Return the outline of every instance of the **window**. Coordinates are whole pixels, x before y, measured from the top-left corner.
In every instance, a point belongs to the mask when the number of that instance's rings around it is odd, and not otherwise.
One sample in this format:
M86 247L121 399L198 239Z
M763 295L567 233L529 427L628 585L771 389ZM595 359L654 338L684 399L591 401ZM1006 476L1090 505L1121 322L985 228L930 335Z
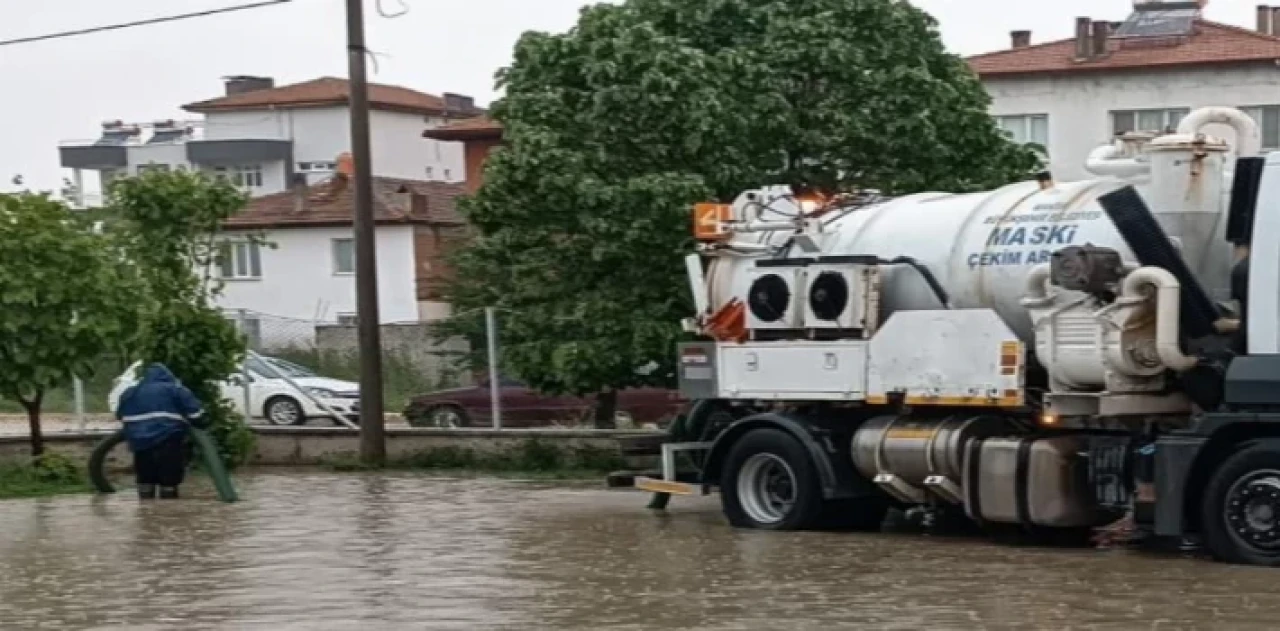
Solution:
M1123 110L1111 112L1113 134L1117 135L1132 131L1163 132L1174 130L1185 116L1190 113L1190 108L1167 108L1165 109Z
M245 242L227 242L222 245L218 260L222 279L261 279L261 265L259 247L257 243Z
M425 174L428 179L434 179L434 167L428 165L425 169Z
M309 173L331 172L336 170L336 162L323 162L313 161L307 162L298 162L298 172Z
M137 174L141 176L145 173L154 171L157 172L168 172L170 169L170 165L166 164L148 163L150 164L140 165L137 166Z
M1268 150L1280 150L1280 105L1271 105L1267 106L1248 106L1239 108L1252 117L1259 126L1261 133L1263 149Z
M451 181L452 177L451 170L446 168L445 170L444 168L444 180L447 181Z
M239 165L233 168L231 176L231 182L238 187L247 188L261 188L263 185L263 173L261 165Z
M1049 145L1049 134L1048 115L1038 114L1040 115L1020 115L996 116L998 126L1009 135L1014 142L1021 144L1034 144L1047 150Z
M334 274L347 275L355 273L354 247L354 240L349 238L335 239L332 241L333 263Z

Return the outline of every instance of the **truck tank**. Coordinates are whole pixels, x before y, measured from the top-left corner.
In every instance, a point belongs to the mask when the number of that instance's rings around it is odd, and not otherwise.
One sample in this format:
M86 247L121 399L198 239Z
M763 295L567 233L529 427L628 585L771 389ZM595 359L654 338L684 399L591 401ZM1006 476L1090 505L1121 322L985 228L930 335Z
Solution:
M992 308L1027 343L1034 339L1030 319L1021 304L1029 271L1063 247L1088 244L1115 249L1129 262L1136 259L1097 200L1103 195L1129 184L1138 189L1212 298L1228 300L1231 248L1224 240L1234 156L1228 143L1202 133L1204 127L1221 123L1235 128L1239 156L1257 154L1258 130L1251 118L1231 108L1208 108L1191 113L1176 134L1157 137L1128 136L1092 152L1088 166L1100 179L1068 183L1021 182L988 192L968 194L921 193L849 210L836 210L818 218L822 225L814 240L817 251L803 256L873 255L886 259L908 256L929 269L949 295L952 308ZM897 310L926 310L944 307L919 272L903 265L882 270L881 321ZM716 257L707 274L711 311L748 292L756 257ZM777 246L774 256L802 256L793 248L782 248L792 236L785 232L760 232L739 235L747 244ZM785 213L786 202L774 200L772 211ZM768 207L771 189L756 192Z

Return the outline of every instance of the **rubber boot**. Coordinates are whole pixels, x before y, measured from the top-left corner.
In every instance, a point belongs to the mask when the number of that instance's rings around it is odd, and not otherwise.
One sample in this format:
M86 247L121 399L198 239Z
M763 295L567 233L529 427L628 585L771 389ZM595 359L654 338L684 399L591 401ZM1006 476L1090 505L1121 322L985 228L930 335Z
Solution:
M156 495L156 485L152 484L138 484L137 489L138 495L140 499L145 500L155 499Z
M159 494L160 499L178 499L179 495L177 487L160 487Z

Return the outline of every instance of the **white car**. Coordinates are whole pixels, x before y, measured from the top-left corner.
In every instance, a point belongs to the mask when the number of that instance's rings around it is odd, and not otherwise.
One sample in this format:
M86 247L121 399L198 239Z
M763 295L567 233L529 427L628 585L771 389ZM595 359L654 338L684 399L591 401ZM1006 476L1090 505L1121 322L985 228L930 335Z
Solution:
M258 356L248 358L241 369L248 372L250 403L253 418L263 418L272 425L303 425L311 418L333 418L329 410L357 424L359 411L358 393L359 387L356 383L322 377L300 365L276 357ZM230 402L239 414L245 415L245 391L242 373L230 376L221 383L222 396ZM140 362L136 362L118 377L108 397L108 408L115 411L120 397L127 388L137 383Z

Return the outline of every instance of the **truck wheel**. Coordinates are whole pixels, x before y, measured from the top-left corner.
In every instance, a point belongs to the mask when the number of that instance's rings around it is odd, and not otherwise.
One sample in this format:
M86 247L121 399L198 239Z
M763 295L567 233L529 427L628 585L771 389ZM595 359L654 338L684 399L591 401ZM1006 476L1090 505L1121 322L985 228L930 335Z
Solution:
M1280 566L1280 440L1266 440L1250 444L1223 461L1211 477L1203 497L1201 521L1205 545L1216 560L1231 563L1266 566Z
M800 530L816 525L823 505L818 478L810 456L799 442L787 433L772 429L759 429L747 433L729 451L722 470L720 481L722 509L731 525L741 528L772 530Z

